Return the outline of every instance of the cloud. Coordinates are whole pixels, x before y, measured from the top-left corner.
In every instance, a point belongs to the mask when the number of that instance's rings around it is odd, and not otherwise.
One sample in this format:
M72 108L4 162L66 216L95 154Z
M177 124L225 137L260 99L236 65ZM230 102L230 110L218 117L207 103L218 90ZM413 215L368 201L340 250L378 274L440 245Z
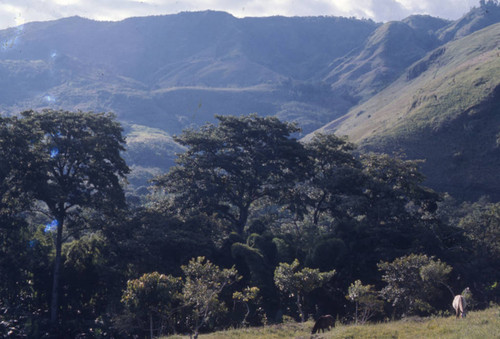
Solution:
M422 0L418 1L408 0L398 0L409 12L414 13L428 14L431 15L449 19L457 19L470 10L473 6L478 6L479 2L478 0L442 0L438 1L434 0Z
M282 15L287 16L316 16L320 15L368 18L378 21L400 20L412 14L428 14L450 19L456 19L468 11L472 7L478 4L478 0L141 0L0 0L0 28L4 28L19 25L25 22L51 20L76 15L97 20L121 20L128 17L179 13L181 11L200 11L209 9L229 12L237 17Z

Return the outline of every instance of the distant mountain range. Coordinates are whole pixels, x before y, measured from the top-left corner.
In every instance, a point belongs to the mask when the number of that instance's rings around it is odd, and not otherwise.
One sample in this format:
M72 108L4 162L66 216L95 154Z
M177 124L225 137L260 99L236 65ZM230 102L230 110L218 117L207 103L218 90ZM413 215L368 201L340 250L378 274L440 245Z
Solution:
M306 140L315 131L349 135L362 149L388 152L403 151L411 158L428 159L423 169L430 186L465 199L472 199L484 194L500 200L500 133L499 91L500 75L500 8L492 3L472 10L455 22L427 16L412 16L398 22L379 23L351 18L325 17L300 17L236 18L226 13L210 11L128 19L118 22L98 22L76 17L47 22L35 22L0 31L0 113L14 114L27 109L40 110L44 108L116 112L128 135L129 152L125 156L134 168L133 184L141 185L146 178L169 167L179 146L172 141L171 135L213 120L214 114L246 114L254 112L300 123Z

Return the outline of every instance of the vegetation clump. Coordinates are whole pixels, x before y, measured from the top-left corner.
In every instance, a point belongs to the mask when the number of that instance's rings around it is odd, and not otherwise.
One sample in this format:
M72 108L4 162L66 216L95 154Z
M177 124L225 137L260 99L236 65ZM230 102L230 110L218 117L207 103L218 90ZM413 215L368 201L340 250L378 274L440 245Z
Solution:
M175 139L185 147L174 168L155 179L143 203L126 204L124 191L128 166L121 156L124 141L121 128L112 115L80 112L27 112L18 117L0 118L0 280L1 336L40 337L46 334L61 337L157 336L182 333L195 337L218 330L279 323L286 319L306 323L295 328L304 332L309 320L329 313L343 323L429 315L448 314L453 295L470 285L472 306L479 310L498 300L499 239L498 204L482 199L473 203L457 204L453 199L423 186L424 177L419 170L420 162L382 154L359 154L349 140L331 135L319 135L306 144L294 138L298 126L258 115L218 117L219 124L208 124L197 130L187 130Z

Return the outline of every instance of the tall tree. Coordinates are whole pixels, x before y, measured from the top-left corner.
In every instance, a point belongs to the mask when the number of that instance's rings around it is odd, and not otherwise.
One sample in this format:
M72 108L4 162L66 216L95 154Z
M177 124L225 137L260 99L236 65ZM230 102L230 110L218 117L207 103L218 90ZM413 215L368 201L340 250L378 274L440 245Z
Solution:
M281 121L273 117L260 117L256 115L240 116L217 116L219 125L208 124L197 130L185 130L181 136L175 137L176 141L187 148L186 152L180 155L175 166L166 174L156 179L156 185L164 189L174 197L175 204L184 208L197 208L208 213L216 215L230 222L233 230L242 236L246 225L252 205L257 201L264 198L278 199L283 190L292 186L304 154L302 145L290 135L299 130L295 125Z
M387 155L367 154L362 157L363 170L368 179L363 194L363 199L357 212L363 225L365 236L377 242L376 250L380 255L378 259L389 260L411 251L425 251L432 249L431 253L436 253L442 244L435 242L438 241L431 230L435 223L434 214L437 208L437 203L440 199L439 194L421 185L425 178L419 171L420 161L402 159L398 157L391 157Z
M30 191L37 200L44 203L46 213L53 220L52 225L56 226L55 256L51 304L51 323L57 322L59 305L58 299L61 264L61 249L63 241L63 231L67 228L81 226L80 213L83 207L108 213L118 206L124 206L125 202L123 190L119 182L129 171L125 161L121 158L120 151L124 150L124 140L121 127L112 114L45 110L41 112L27 111L22 113L20 118L11 120L12 126L31 131L28 148L37 173L29 178L31 183Z
M353 154L355 146L343 138L338 137L333 134L317 134L304 146L308 157L305 164L306 176L291 192L291 203L288 207L301 218L306 214L310 216L314 225L318 225L322 213L329 212L332 217L339 217L347 213L354 197L361 195L364 181L360 163Z
M16 118L0 118L0 249L0 297L0 302L9 307L11 303L21 305L19 295L24 285L26 270L27 230L27 223L20 217L20 213L24 211L30 205L31 199L28 193L29 181L22 178L31 177L36 169L35 162L30 153L30 145L31 131L15 124Z

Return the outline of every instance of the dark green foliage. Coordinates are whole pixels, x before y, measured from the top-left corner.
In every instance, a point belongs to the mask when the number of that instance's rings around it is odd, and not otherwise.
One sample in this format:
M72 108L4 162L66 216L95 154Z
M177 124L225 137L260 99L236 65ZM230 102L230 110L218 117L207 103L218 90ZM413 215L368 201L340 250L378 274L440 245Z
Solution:
M384 287L383 294L394 307L395 315L430 314L448 309L453 294L469 284L479 307L498 299L498 204L486 200L462 205L423 186L424 177L419 170L421 162L380 154L359 155L346 139L320 134L305 145L291 137L298 127L275 119L255 116L219 117L219 126L208 124L198 130L189 130L176 139L187 148L172 171L156 179L156 191L130 209L119 209L125 203L120 181L128 169L119 155L122 143L120 126L110 116L63 112L26 113L20 118L0 119L0 155L6 160L0 163L0 273L7 278L0 280L0 308L7 310L1 318L21 336L40 337L45 331L61 337L94 336L119 336L139 334L209 331L241 323L241 318L255 325L280 320L283 313L298 314L301 319L326 313L348 316L344 298L348 292L357 307L357 319L366 320L381 312L381 301L376 298L375 289ZM49 317L54 277L52 267L58 256L62 267L57 284L60 291L58 329L50 328ZM259 289L259 296L251 306L249 296L239 292L251 285ZM93 136L93 128L104 133ZM54 224L55 233L46 224ZM299 260L307 265L299 269ZM180 275L186 277L181 287Z
M289 204L288 208L300 218L307 214L312 218L312 222L317 225L321 216L326 213L335 217L342 217L350 208L349 204L354 203L353 199L345 198L360 194L364 179L361 172L361 167L359 162L352 153L355 147L346 140L333 135L325 135L319 134L304 146L308 159L302 163L305 169L305 174L301 177L298 185L291 191Z
M14 132L18 130L29 131L24 140L30 146L13 147L8 149L2 148L2 153L7 152L14 153L6 158L16 157L18 152L26 152L23 156L28 157L27 171L21 173L23 166L15 168L8 174L8 178L15 178L21 185L13 188L23 191L23 185L29 185L25 190L35 199L41 202L42 208L53 219L57 229L51 308L51 322L55 324L59 307L58 297L61 268L61 254L64 227L71 228L85 226L85 220L81 218L83 208L90 208L110 214L115 208L124 206L124 195L119 179L127 174L129 169L119 154L123 149L124 140L121 134L122 130L112 114L98 114L78 112L74 113L70 112L45 110L41 113L30 111L23 112L20 119L14 118L7 120L6 128Z
M143 275L137 279L127 281L127 287L122 296L121 301L126 307L126 315L123 320L127 319L130 322L127 327L149 329L150 338L153 338L155 331L160 337L163 333L163 328L167 328L170 331L175 329L175 327L174 309L179 307L181 299L182 280L173 276L161 274L157 272L152 272Z
M388 284L381 291L382 296L394 306L398 314L407 315L414 314L418 312L428 313L432 311L431 303L435 297L440 283L443 284L452 269L447 264L426 255L422 255L410 254L410 255L398 258L391 262L381 262L377 265L382 272L383 270L382 280ZM452 300L453 292L450 296L450 300Z
M294 183L298 166L303 156L302 145L289 135L299 130L295 125L279 121L275 118L263 118L255 115L236 117L216 116L220 123L216 126L211 124L205 125L199 130L186 130L182 135L174 138L178 143L187 148L186 152L179 155L176 165L165 175L155 179L156 185L172 195L176 206L184 210L194 208L226 220L232 230L243 236L248 221L250 210L257 201L266 198L279 200L280 194Z
M263 236L257 234L253 234L248 237L246 244L240 243L234 243L231 247L231 254L239 264L237 267L240 272L245 272L244 279L244 283L258 287L263 300L263 304L269 317L273 319L276 315L279 301L277 297L276 289L273 282L273 270L277 263L277 249L274 241L269 235Z
M473 204L465 204L461 206L468 212L458 221L458 227L463 230L465 236L468 241L464 243L468 251L472 252L472 260L463 263L458 267L464 270L462 273L472 279L481 275L481 282L477 282L475 294L479 302L485 305L488 300L498 300L500 296L500 289L498 286L498 282L500 262L500 203L489 203L483 199Z
M330 270L335 268L342 267L347 255L348 251L347 247L342 239L334 238L330 238L332 239L319 240L317 244L312 251L312 253L306 259L306 264L312 267L316 267L323 271Z
M176 275L180 274L180 264L188 262L194 255L212 257L215 251L212 235L212 224L202 215L183 218L153 209L140 208L130 214L128 219L122 221L118 224L108 227L105 231L109 240L114 246L120 268L131 272L127 274L145 273L155 271L164 272Z

